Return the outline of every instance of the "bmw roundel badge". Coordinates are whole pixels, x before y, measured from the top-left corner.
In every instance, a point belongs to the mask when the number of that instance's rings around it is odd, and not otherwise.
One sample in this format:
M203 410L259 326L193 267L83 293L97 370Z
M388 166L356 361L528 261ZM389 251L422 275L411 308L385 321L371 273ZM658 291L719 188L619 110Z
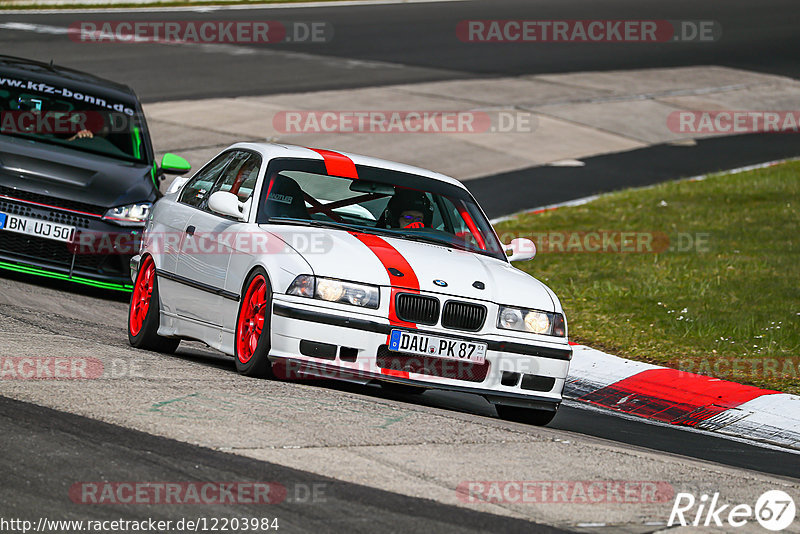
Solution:
M440 287L446 287L449 285L443 280L437 279L433 281L434 284Z

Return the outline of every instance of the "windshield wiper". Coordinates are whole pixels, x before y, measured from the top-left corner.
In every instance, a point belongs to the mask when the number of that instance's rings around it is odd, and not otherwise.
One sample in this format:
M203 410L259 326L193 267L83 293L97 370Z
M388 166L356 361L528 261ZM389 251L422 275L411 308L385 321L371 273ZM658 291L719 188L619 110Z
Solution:
M430 236L402 233L400 233L395 230L373 227L367 227L335 222L304 219L278 218L268 218L267 224L274 224L297 225L312 227L331 228L370 234L374 233L396 238L436 245L459 250L484 254L494 257L487 251L477 251L465 246L439 239Z
M277 218L268 218L267 223L270 224L298 225L303 226L329 228L348 230L362 231L362 227L351 225L344 223L339 223L331 221L322 221L310 219Z
M459 246L451 242L435 238L430 236L410 234L391 234L394 236L403 239L430 244L433 244L450 248L454 248L462 250L469 250Z
M366 229L365 233L375 232L392 237L403 239L448 247L461 249L462 248L448 241L435 238L431 236L416 234L401 233L396 230L370 227Z
M383 230L390 236L428 244L432 244L462 251L484 255L490 257L497 258L497 256L487 250L480 250L464 245L447 241L441 240L431 236L412 234L401 234Z

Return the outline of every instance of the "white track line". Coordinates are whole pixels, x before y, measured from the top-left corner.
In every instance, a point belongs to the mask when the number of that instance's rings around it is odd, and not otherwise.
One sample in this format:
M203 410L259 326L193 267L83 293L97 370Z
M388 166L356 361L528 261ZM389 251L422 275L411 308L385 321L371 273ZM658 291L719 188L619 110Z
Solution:
M489 220L492 225L501 223L535 211L550 210L565 207L569 207L583 205L593 201L599 198L623 191L634 190L644 190L652 188L665 183L672 183L686 181L701 181L713 176L724 174L736 174L753 170L770 167L779 164L794 161L800 161L799 157L794 157L757 164L690 177L677 179L644 186L631 188L594 195L554 204L522 210L509 215L499 217Z
M210 12L224 10L260 10L283 9L303 9L323 7L344 7L375 6L405 4L439 3L446 2L463 2L468 0L342 0L338 1L330 1L265 4L204 5L184 6L153 6L147 2L141 2L143 7L105 8L66 8L62 9L52 8L32 9L28 8L0 10L0 15L7 14L33 14L84 13L133 12L141 11L154 12ZM110 2L103 0L96 3L106 4ZM74 3L81 3L79 0ZM156 2L160 0L152 0Z
M202 52L213 53L221 53L235 56L246 55L277 56L305 61L312 61L347 69L384 68L402 69L407 67L401 64L378 61L350 59L284 50L250 47L221 43L201 43L182 41L170 42L147 38L143 38L138 44L153 44L167 46L184 46L195 47ZM66 27L17 22L2 22L0 26L0 30L17 31L54 35L66 35L79 32ZM113 38L112 34L98 32L98 38L108 37Z

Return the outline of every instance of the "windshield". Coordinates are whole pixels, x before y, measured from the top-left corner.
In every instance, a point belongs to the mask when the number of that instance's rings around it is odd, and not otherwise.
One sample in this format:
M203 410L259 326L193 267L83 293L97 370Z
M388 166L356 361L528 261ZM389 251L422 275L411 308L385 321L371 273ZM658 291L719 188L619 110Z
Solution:
M493 229L468 192L451 184L415 175L371 167L358 166L359 179L342 178L327 175L323 161L282 158L272 161L267 172L258 214L258 223L287 223L326 226L431 243L474 252L501 259L506 257Z
M45 143L59 145L86 152L137 162L146 162L143 127L138 117L130 107L107 99L45 84L0 77L0 134L26 138Z

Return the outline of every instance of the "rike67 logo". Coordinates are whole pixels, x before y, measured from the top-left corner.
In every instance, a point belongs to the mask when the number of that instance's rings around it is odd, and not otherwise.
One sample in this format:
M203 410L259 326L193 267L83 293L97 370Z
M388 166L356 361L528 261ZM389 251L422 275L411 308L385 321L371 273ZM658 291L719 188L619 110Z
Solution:
M771 531L780 531L785 529L793 523L796 515L796 508L795 503L791 496L780 490L772 490L764 493L757 500L754 507L748 504L737 504L725 503L721 500L718 491L710 497L704 493L698 500L692 493L677 493L667 526L675 525L701 527L731 527L738 528L746 525L754 519L764 528Z

